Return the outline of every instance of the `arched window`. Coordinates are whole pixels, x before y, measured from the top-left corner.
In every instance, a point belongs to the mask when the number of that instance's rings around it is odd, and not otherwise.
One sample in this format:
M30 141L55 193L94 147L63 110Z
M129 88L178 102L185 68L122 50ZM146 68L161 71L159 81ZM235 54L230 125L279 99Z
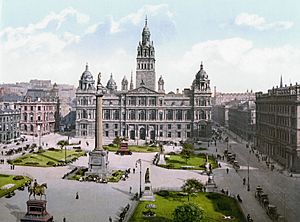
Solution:
M167 120L173 120L173 110L167 110Z

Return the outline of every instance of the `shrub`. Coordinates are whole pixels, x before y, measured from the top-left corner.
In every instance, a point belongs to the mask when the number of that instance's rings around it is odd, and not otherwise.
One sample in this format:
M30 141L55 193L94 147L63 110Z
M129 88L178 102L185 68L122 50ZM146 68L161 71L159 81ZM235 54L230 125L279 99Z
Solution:
M216 193L208 193L206 196L207 198L213 200L221 198L220 197L220 195Z
M157 195L164 197L166 197L170 195L169 191L165 190L161 190L157 192Z
M152 152L156 150L153 148L147 148L147 151Z
M109 147L115 147L115 144L111 143L112 144L108 144Z
M189 204L186 204L176 207L173 213L174 218L173 221L174 222L199 222L203 221L203 216L204 210L200 207L198 205L191 203L187 203Z
M23 161L21 159L17 159L13 161L14 165L16 163L21 163Z
M14 162L11 160L7 160L8 165L9 164L12 164Z
M58 150L52 147L47 150L52 151L56 151Z
M37 162L26 162L25 165L31 165L32 166L39 165L39 163Z
M47 165L51 166L55 165L55 162L51 161L49 161L48 160Z
M16 175L18 176L14 176L13 179L14 180L20 180L24 179L24 177L20 175Z
M0 173L0 177L9 177L9 175L1 174Z
M230 205L224 201L221 201L217 203L217 206L220 211L231 211L232 210Z

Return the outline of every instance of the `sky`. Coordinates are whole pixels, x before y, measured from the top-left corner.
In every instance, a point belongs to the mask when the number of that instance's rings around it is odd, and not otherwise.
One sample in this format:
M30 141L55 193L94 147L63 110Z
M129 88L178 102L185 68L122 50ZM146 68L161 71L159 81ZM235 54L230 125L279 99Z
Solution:
M111 73L117 83L119 90L121 81L125 75L129 79L132 70L135 80L136 58L136 50L147 14L149 27L156 52L156 75L157 81L161 74L165 82L165 88L167 92L190 87L202 61L211 82L211 88L217 86L217 91L226 92L265 91L279 84L281 74L285 84L300 82L300 1L294 0L283 1L279 0L198 0L180 1L172 0L168 1L110 0L88 0L28 0L24 1L10 0L0 0L0 83L9 83L29 81L31 79L50 79L54 82L61 84L74 84L77 88L79 79L87 62L94 79L100 71L103 77L103 85L107 83Z

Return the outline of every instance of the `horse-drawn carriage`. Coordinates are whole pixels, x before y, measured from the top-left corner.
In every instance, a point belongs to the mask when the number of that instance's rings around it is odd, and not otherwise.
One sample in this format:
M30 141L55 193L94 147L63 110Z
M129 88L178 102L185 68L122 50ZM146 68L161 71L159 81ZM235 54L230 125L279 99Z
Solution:
M279 216L280 216L277 211L277 207L273 205L268 205L266 209L266 212L267 214L271 219L276 221L277 219L278 221Z

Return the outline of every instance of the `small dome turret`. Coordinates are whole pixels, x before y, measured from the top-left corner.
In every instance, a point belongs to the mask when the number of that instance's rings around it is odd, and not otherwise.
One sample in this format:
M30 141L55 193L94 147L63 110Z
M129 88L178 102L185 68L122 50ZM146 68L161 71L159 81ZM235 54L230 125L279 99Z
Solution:
M109 80L107 83L106 88L112 91L117 90L117 86L116 83L113 78L113 77L112 73Z

